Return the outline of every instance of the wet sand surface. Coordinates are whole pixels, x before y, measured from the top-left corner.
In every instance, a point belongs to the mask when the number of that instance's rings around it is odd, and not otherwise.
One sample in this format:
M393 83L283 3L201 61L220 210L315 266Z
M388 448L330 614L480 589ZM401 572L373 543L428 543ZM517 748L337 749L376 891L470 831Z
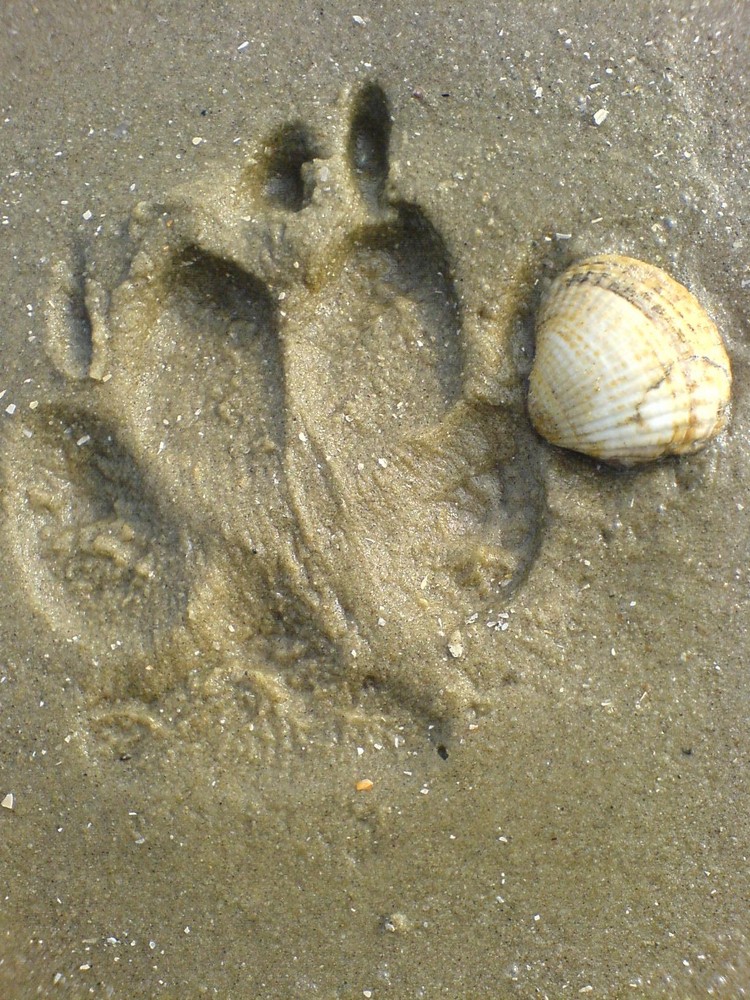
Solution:
M750 16L734 3L601 5L431 4L315 5L16 3L5 3L0 52L4 313L0 331L0 709L1 996L6 997L323 997L742 996L750 986L748 755L748 317L750 313L748 138ZM732 361L734 393L730 428L701 454L621 472L545 445L530 428L524 405L535 307L548 280L570 261L600 251L626 253L661 265L695 292L719 325Z

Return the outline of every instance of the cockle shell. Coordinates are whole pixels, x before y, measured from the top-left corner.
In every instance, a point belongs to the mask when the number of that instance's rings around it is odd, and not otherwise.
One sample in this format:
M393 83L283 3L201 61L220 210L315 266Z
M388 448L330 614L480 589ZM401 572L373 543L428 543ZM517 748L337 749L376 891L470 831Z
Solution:
M621 255L602 255L578 262L555 279L541 305L536 326L536 354L530 374L528 404L530 418L537 431L550 442L613 464L627 466L673 454L695 452L723 429L727 421L731 382L730 363L718 330L695 297L688 290L656 266Z

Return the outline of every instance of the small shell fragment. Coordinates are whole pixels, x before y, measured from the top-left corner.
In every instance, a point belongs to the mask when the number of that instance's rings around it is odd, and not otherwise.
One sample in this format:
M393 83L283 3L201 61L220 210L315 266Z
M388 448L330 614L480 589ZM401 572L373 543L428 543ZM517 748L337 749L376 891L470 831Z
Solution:
M628 466L674 454L696 452L727 425L731 385L730 363L717 328L694 295L656 266L620 255L602 255L574 264L554 280L541 306L536 325L536 353L529 381L528 411L535 429L551 443L617 465Z
M456 629L452 633L449 639L448 649L452 657L457 658L463 657L464 647L462 637L460 630Z
M4 796L0 802L0 805L4 808L13 811L15 806L15 801L13 793L9 793Z
M370 791L374 788L374 782L370 779L362 779L357 781L355 785L355 789L357 792Z

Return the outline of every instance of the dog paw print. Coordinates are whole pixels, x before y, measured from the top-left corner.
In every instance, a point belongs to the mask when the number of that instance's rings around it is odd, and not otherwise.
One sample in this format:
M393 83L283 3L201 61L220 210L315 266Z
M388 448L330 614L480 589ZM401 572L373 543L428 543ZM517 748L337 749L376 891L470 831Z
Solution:
M501 611L522 582L536 552L543 501L541 479L517 473L518 428L496 408L470 398L464 386L465 337L449 248L420 206L402 200L389 175L391 116L385 93L372 83L345 98L330 133L322 136L302 122L288 123L269 137L241 170L214 171L155 205L137 206L130 227L138 248L124 281L110 292L60 266L49 316L48 353L58 371L57 397L16 427L4 472L12 497L15 548L31 592L53 625L93 650L101 683L115 696L153 699L199 669L233 679L253 707L283 704L290 720L323 702L359 702L369 691L398 699L412 711L439 714L477 702L479 673L457 635L478 614Z

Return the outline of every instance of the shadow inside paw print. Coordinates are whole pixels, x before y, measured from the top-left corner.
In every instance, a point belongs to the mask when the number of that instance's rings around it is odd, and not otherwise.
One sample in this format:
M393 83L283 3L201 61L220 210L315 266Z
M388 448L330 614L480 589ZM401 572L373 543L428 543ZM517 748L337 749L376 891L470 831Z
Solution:
M137 207L131 227L139 246L126 280L108 296L90 283L82 288L83 307L70 309L75 282L58 275L57 310L51 310L51 358L87 358L84 373L56 362L66 380L65 405L35 414L10 449L6 472L16 504L16 549L38 603L60 629L79 632L103 662L123 632L128 664L116 670L127 696L153 697L195 667L195 658L242 688L285 704L290 715L306 713L323 689L350 704L373 690L418 712L441 714L476 704L479 695L472 666L451 636L480 613L500 612L522 581L536 552L543 500L540 478L516 473L517 428L503 413L464 398L462 324L448 249L421 207L401 200L389 177L390 111L382 88L370 84L346 101L337 125L324 138L301 122L279 128L238 175L218 172L174 193L163 205Z

